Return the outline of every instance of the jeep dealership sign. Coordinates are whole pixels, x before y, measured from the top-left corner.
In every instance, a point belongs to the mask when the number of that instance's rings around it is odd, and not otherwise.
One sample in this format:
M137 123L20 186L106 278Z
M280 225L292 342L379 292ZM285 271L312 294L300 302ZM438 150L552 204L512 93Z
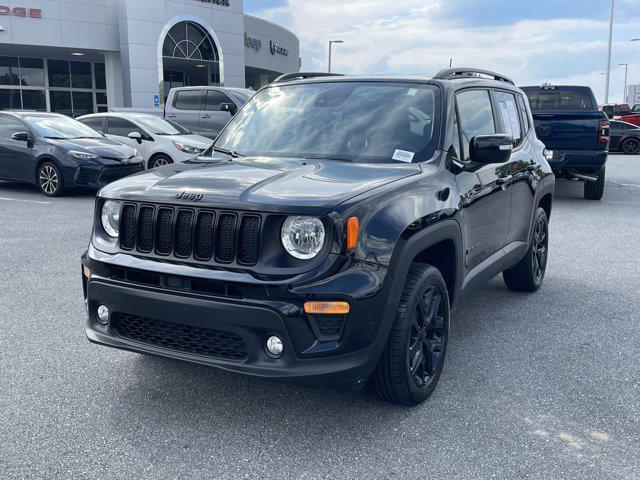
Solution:
M0 16L6 16L11 15L19 17L40 18L42 17L42 9L37 8L15 7L12 8L8 6L4 5L0 5Z
M230 0L196 0L203 3L207 3L216 5L225 6L230 6Z
M277 42L271 40L270 45L270 50L273 56L277 54L287 56L289 55L289 50L283 47L279 46Z

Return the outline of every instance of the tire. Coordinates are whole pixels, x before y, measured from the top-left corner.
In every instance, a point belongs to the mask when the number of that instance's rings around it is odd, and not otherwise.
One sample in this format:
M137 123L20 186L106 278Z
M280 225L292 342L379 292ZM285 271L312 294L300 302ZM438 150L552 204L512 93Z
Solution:
M638 154L638 151L640 151L640 140L633 138L624 141L621 146L621 150L624 154L633 155Z
M53 197L57 197L63 195L65 191L64 180L59 167L54 163L50 161L46 161L38 167L37 176L37 183L41 190L46 196Z
M388 402L406 405L416 405L425 401L435 389L441 374L445 360L449 335L450 317L449 298L445 282L438 269L430 265L414 264L410 269L387 343L371 379L372 385L379 397ZM432 352L427 357L424 352Z
M586 181L584 185L584 198L590 200L598 200L602 199L604 193L606 172L605 173L605 168L604 166L598 174L598 180L594 182Z
M544 209L538 208L534 220L534 229L530 245L525 256L513 267L503 272L503 278L505 283L509 289L520 292L535 292L540 288L544 280L547 265L548 255L548 241L549 237L548 228L548 220L547 215Z
M153 157L149 160L148 168L150 169L159 167L165 165L174 163L172 159L166 155L162 154L160 154Z

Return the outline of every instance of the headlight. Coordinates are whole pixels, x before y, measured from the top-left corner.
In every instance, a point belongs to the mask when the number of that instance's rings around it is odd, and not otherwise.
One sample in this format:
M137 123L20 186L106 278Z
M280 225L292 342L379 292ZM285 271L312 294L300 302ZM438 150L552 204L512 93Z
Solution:
M110 237L117 238L119 234L120 212L122 203L110 200L108 200L103 204L101 215L102 226Z
M287 218L283 225L281 233L282 244L289 254L298 259L310 259L315 257L323 247L325 239L325 229L320 219L314 217L300 216L296 216Z
M88 160L100 158L97 155L85 152L81 152L72 150L69 150L68 153L71 156L78 159L84 160Z
M181 151L187 153L197 155L203 152L205 150L193 146L174 141L173 143L176 148Z

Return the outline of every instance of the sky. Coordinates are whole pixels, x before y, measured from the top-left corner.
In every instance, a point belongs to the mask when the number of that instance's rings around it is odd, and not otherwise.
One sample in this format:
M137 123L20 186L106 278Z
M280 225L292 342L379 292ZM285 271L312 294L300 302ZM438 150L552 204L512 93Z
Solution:
M451 58L454 66L474 67L495 70L514 79L518 85L537 85L543 82L590 85L600 103L604 99L610 0L317 0L244 0L245 12L273 21L293 30L301 40L302 69L306 71L327 70L328 40L343 40L345 44L334 46L333 60L334 71L345 73L433 74L448 66ZM640 37L640 0L615 0L614 37L611 66L610 103L623 101L624 69L619 63L628 63L628 84L640 84L640 42L630 42L631 38Z

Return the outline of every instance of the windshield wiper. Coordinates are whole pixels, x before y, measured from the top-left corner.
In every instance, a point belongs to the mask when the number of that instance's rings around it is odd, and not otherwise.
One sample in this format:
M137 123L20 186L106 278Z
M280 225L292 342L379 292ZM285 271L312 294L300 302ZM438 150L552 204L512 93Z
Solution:
M305 159L326 160L330 160L346 162L352 163L354 161L350 158L345 156L335 156L318 154L306 153L301 153L296 156L299 158Z
M246 155L241 154L236 151L231 151L227 149L220 147L214 146L213 149L214 151L222 153L230 156L233 158L243 157Z

